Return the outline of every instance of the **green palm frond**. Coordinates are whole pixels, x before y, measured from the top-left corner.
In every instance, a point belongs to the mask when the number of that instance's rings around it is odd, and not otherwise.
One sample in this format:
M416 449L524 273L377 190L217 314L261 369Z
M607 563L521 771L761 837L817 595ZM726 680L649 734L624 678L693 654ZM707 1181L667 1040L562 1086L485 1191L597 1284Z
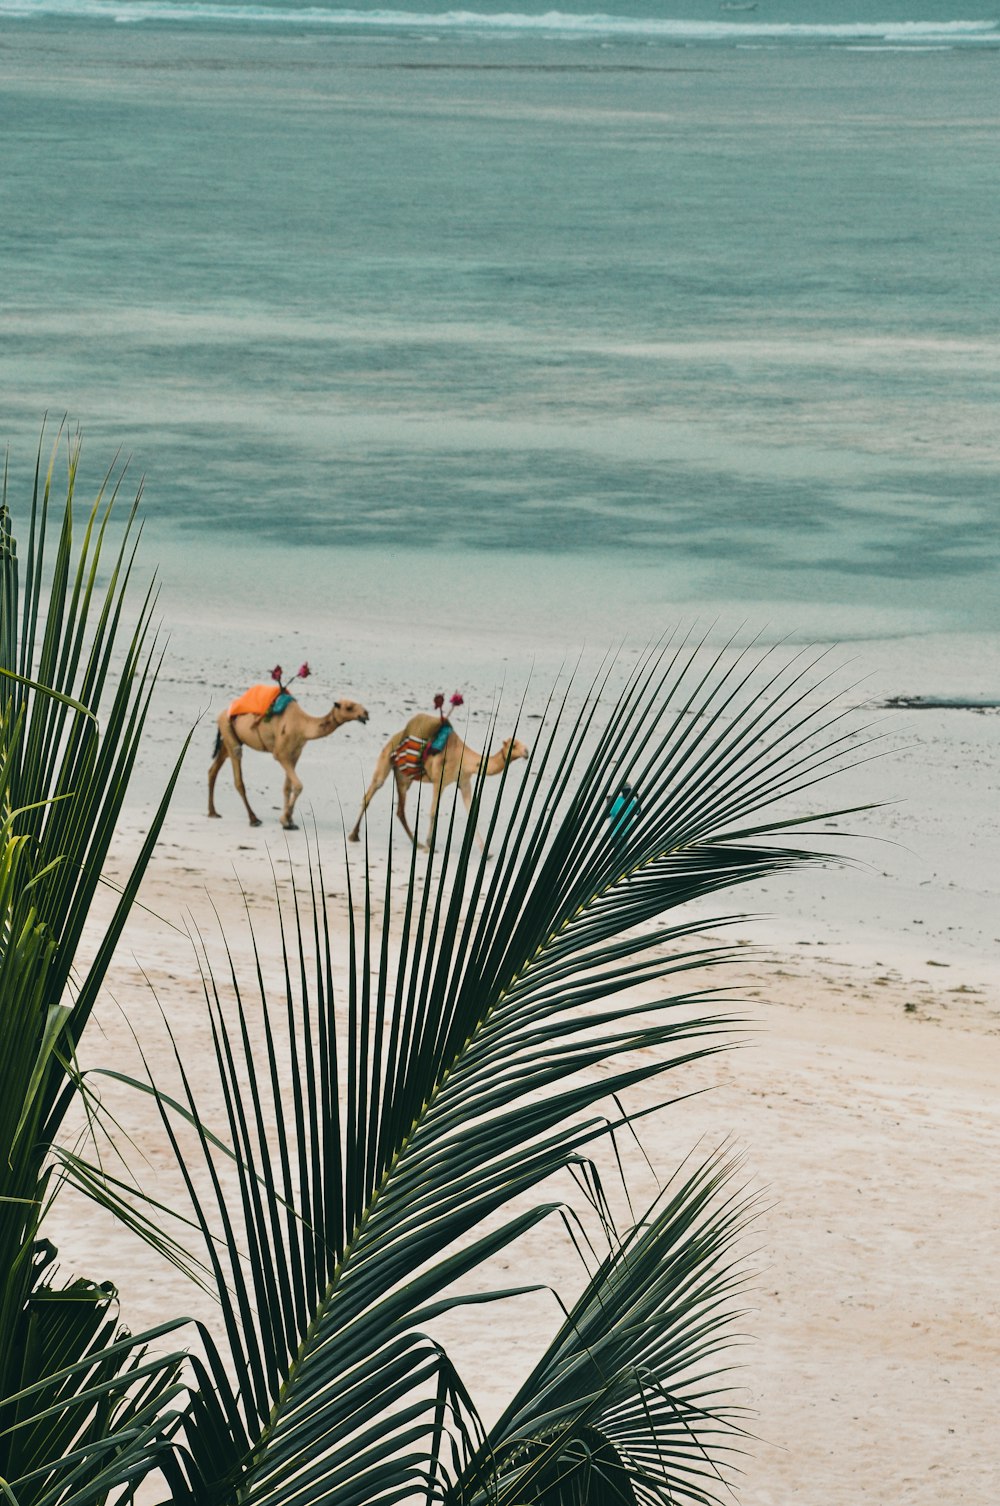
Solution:
M53 1143L79 1087L73 1058L165 813L168 788L93 963L77 978L74 972L77 951L120 814L139 743L154 675L154 650L149 641L152 596L146 593L135 629L123 628L135 513L132 506L116 551L105 549L115 486L103 488L76 538L73 505L79 457L79 442L67 446L67 492L52 556L48 546L57 445L44 476L39 455L27 532L27 557L22 578L4 484L0 518L0 917L0 1160L0 1474L6 1495L23 1506L95 1505L116 1490L124 1500L162 1458L177 1415L179 1351L144 1359L145 1342L161 1342L179 1321L135 1338L118 1328L111 1289L81 1278L57 1288L48 1276L53 1256L43 1231L45 1207L57 1191Z
M36 1241L33 1250L31 1287L21 1315L16 1346L19 1370L12 1391L0 1406L0 1448L4 1461L4 1477L20 1506L58 1506L71 1501L101 1502L115 1485L132 1486L159 1466L170 1445L170 1434L180 1420L184 1388L178 1383L181 1355L147 1357L144 1345L168 1336L182 1325L179 1319L137 1339L118 1326L114 1288L79 1279L59 1288L47 1278L56 1253L47 1241Z
M500 1506L531 1501L543 1506L602 1506L605 1502L700 1503L713 1501L732 1473L727 1464L740 1425L740 1410L726 1400L725 1368L718 1356L723 1343L732 1343L733 1299L745 1286L748 1276L735 1246L755 1208L755 1198L735 1189L736 1163L722 1156L712 1158L663 1192L652 1209L614 1246L593 1276L549 1348L489 1434L488 1442L447 1495L448 1506Z
M739 1223L718 1167L704 1171L624 1243L571 1321L575 1344L562 1340L488 1446L474 1447L475 1424L428 1324L468 1298L459 1283L561 1204L538 1190L622 1118L602 1107L630 1088L726 1047L737 1023L726 995L698 974L733 954L702 939L704 925L671 912L728 887L818 859L815 851L772 844L770 834L812 818L767 819L772 806L809 787L853 747L804 664L777 668L765 653L703 668L704 647L684 642L645 657L613 701L604 675L574 714L564 697L503 821L499 801L489 830L499 854L491 867L475 856L471 821L459 840L454 820L425 866L413 851L396 944L366 876L355 906L345 996L339 997L320 866L296 899L282 943L283 999L271 1002L259 956L251 997L231 956L226 984L206 972L206 994L226 1112L228 1153L207 1131L182 1066L182 1119L197 1128L211 1191L187 1164L167 1097L159 1100L213 1268L221 1307L221 1357L206 1360L179 1456L186 1492L175 1500L279 1506L437 1500L549 1501L549 1464L510 1452L520 1446L606 1470L613 1455L641 1500L710 1499L711 1471L701 1468L727 1427L725 1400L711 1400L729 1278L718 1260ZM616 1311L639 1271L651 1270L648 1345ZM642 793L641 811L623 837L608 823L608 801L627 775ZM626 991L657 980L665 995L638 1008ZM394 889L390 863L380 906L388 918Z
M130 636L122 627L134 551L138 494L130 506L115 550L107 551L109 524L120 483L107 482L85 516L79 542L74 534L74 500L80 452L78 441L68 446L66 495L54 560L47 562L49 520L58 443L43 478L39 461L31 507L26 564L22 581L5 490L0 515L0 554L3 582L0 675L0 721L4 751L2 800L15 817L16 834L29 840L33 872L47 871L47 879L32 892L39 923L52 935L57 949L47 975L47 996L60 1002L115 829L143 731L155 674L156 650L151 640L152 590L146 591ZM176 777L176 770L97 958L80 984L66 1038L74 1047L84 1028L146 863Z

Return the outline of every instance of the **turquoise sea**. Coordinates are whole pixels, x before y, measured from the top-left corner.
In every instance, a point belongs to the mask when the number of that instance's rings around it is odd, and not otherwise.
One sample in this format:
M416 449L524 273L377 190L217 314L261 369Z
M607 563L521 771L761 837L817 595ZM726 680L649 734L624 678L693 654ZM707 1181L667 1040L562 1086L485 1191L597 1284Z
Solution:
M990 0L616 0L599 14L524 3L508 12L243 0L0 0L0 438L10 447L12 496L24 496L44 413L82 425L93 486L120 446L144 476L152 549L201 591L254 571L302 579L302 612L332 576L349 576L369 598L452 594L474 612L488 582L513 609L586 612L581 595L628 629L632 606L646 614L727 609L821 636L991 631L1000 620L997 417L1000 379L1000 7Z

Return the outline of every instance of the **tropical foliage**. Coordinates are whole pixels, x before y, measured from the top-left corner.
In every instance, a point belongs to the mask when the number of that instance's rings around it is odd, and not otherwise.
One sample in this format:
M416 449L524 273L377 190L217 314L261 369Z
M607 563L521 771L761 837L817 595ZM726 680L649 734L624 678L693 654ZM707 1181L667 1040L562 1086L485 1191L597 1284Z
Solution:
M115 656L131 559L133 508L118 548L109 560L104 541L113 497L101 494L87 513L74 559L73 522L78 446L69 446L67 493L52 559L46 553L53 468L36 471L25 563L18 561L7 508L6 474L0 523L0 1225L0 1481L8 1498L24 1506L101 1500L120 1481L137 1481L155 1466L166 1446L181 1391L176 1379L182 1352L152 1360L142 1354L149 1335L133 1338L117 1326L114 1288L81 1278L58 1282L54 1250L41 1233L44 1213L58 1180L53 1148L79 1087L74 1057L166 809L166 797L91 963L77 972L79 947L135 760L151 688L148 595L130 639ZM155 1338L180 1325L168 1322Z
M191 1336L189 1357L144 1361L139 1340L114 1341L106 1291L78 1284L37 1304L48 1256L40 1224L60 1123L79 1084L73 1054L150 848L146 849L91 970L71 991L70 964L127 783L148 696L148 598L99 725L129 559L122 547L99 603L94 590L105 511L91 514L75 578L70 576L70 507L61 535L44 637L37 645L47 478L33 514L21 616L10 532L4 534L3 690L3 1031L21 1043L3 1067L3 1277L0 1472L17 1502L125 1499L152 1468L171 1506L303 1506L436 1501L452 1506L595 1506L717 1500L741 1438L725 1353L744 1275L739 1237L753 1206L724 1153L680 1169L649 1209L616 1228L593 1151L634 1131L628 1091L728 1045L737 1019L701 970L731 958L683 908L726 888L815 859L814 851L777 844L778 805L823 776L850 744L833 710L816 703L808 667L771 668L767 656L720 656L705 668L703 647L683 641L650 652L613 696L608 669L582 697L551 704L530 773L495 804L484 861L463 818L444 824L436 851L407 853L408 883L395 916L392 861L377 894L367 862L351 896L353 922L344 958L325 908L322 858L313 855L284 915L277 987L260 957L203 974L224 1118L213 1123L179 1063L180 1091L150 1085L181 1175L200 1247L185 1254L151 1209L78 1156L61 1165L214 1292L219 1319ZM491 1287L483 1270L568 1200L558 1177L569 1172L604 1243L580 1297L501 1417L487 1428L439 1333L446 1314L487 1303L500 1332L542 1274ZM607 818L624 779L639 793L624 822ZM662 996L636 1010L634 985L662 983Z

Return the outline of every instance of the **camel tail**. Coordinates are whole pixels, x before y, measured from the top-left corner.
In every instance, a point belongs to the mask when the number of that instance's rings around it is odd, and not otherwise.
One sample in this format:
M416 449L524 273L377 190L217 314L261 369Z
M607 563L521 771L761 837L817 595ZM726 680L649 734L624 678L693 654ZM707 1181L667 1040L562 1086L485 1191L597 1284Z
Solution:
M223 745L221 731L217 729L213 751L213 758L218 756L222 749Z

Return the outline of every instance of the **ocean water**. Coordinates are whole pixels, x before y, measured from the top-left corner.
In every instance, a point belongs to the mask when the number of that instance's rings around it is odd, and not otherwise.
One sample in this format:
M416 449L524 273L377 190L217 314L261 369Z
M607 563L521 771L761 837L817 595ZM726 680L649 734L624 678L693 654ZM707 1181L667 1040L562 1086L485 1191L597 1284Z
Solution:
M464 691L470 743L483 747L498 696L509 718L524 695L532 741L548 690L564 668L625 641L627 655L666 630L827 645L849 699L878 702L893 694L1000 697L1000 464L1000 19L986 0L760 0L749 10L710 0L615 0L597 12L552 11L544 0L496 13L260 0L0 0L0 439L10 447L10 501L24 508L44 413L49 444L63 415L85 432L83 491L92 493L119 450L129 461L125 492L145 475L145 564L159 563L169 649L135 795L151 809L185 731L202 716L171 812L166 852L189 853L205 840L205 782L214 713L275 663L314 665L302 700L312 709L351 693L373 713L304 759L303 814L337 850L385 738L437 691ZM816 795L820 807L886 804L849 822L858 869L763 888L752 902L780 915L789 947L810 936L910 970L950 958L952 984L996 977L996 714L943 710L863 713L885 754ZM251 836L227 785L212 842L277 841L278 772L264 759L246 772L267 824ZM393 821L388 791L368 814L377 852Z
M82 426L92 489L120 447L144 476L150 551L196 600L241 596L248 575L296 579L290 605L305 616L337 596L380 612L423 598L545 623L546 615L647 631L676 612L725 613L820 637L992 632L1000 619L997 410L1000 388L1000 18L987 0L668 0L616 0L598 13L553 10L542 0L502 12L241 0L0 0L0 437L10 448L12 499L25 495L44 413Z

